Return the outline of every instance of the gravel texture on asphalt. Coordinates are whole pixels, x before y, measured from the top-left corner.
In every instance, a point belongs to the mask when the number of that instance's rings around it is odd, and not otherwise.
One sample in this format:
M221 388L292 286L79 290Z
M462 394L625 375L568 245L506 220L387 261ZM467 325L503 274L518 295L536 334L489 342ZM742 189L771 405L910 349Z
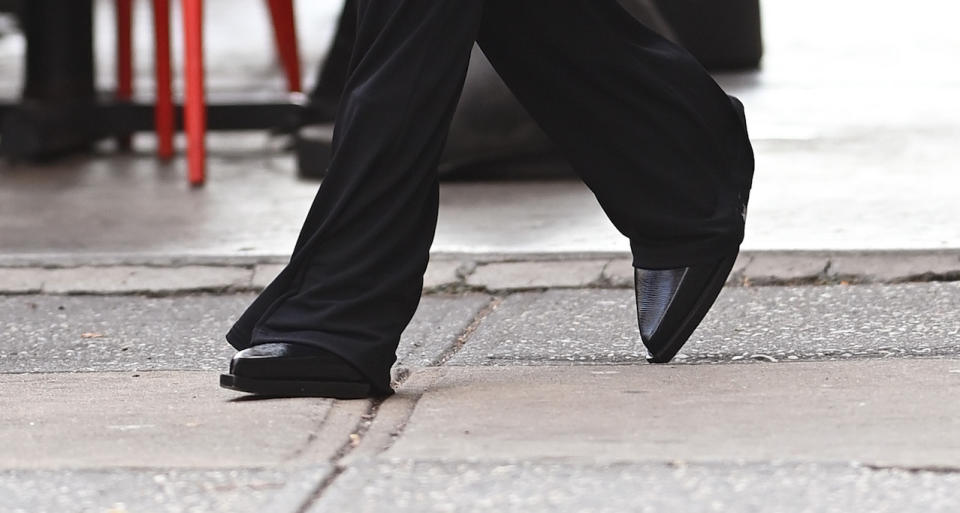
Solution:
M48 470L0 471L0 511L7 513L77 513L96 512L116 513L139 512L164 513L202 512L207 513L256 513L268 511L275 513L294 513L316 485L329 471L329 467L292 471L287 469L187 470L166 469Z
M661 464L583 465L543 462L506 462L499 464L458 462L401 461L373 463L348 470L309 511L313 513L332 511L454 512L467 503L472 512L535 512L580 511L620 513L629 512L849 513L955 512L960 506L960 497L955 492L960 482L960 474L880 470L841 465L800 464L710 465Z
M939 357L960 355L960 283L923 283L895 285L849 285L810 287L759 287L727 288L673 363L717 363L748 360L774 361L901 357ZM620 363L644 361L646 354L636 327L636 310L632 290L552 290L545 292L522 293L509 296L484 321L449 365L506 365L584 363Z
M135 296L0 296L0 373L161 370L224 370L235 351L222 339L232 323L255 296L248 294L229 295L201 295L154 298ZM402 338L398 353L402 365L425 366L433 364L453 343L490 299L482 295L432 296L424 298L417 313Z

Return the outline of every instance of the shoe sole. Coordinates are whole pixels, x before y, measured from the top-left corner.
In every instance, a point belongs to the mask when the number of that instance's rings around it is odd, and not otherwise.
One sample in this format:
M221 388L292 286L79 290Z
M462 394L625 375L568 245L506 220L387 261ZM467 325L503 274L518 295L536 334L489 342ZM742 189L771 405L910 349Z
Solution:
M663 347L659 354L653 355L646 360L650 363L661 364L670 362L684 345L703 319L718 297L735 263L737 256L736 254L720 262L702 294L688 316L683 320L681 326Z
M220 377L220 386L230 390L264 396L287 397L320 397L338 399L359 399L368 398L374 395L370 384L351 382L310 381L277 380L250 378L223 373Z

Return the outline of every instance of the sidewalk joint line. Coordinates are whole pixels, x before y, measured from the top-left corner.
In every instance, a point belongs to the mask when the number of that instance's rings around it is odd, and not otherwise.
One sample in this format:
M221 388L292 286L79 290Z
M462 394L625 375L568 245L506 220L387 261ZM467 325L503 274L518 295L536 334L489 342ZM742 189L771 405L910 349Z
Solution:
M306 513L324 494L348 468L348 465L342 463L362 442L364 435L368 432L382 405L386 398L371 399L370 404L363 415L361 415L348 439L343 443L334 455L331 462L332 470L329 475L324 478L309 495L309 499L298 509L296 513ZM330 411L334 409L338 401L336 401Z
M870 464L864 464L863 467L874 471L890 471L905 472L914 474L923 473L943 474L947 475L960 474L960 467L935 465L925 466L906 466L892 465Z
M361 445L364 436L372 426L382 405L388 398L381 398L373 401L367 412L362 418L350 440L340 448L334 459L334 470L328 478L319 485L311 500L311 504L320 498L325 490L330 487L340 474L346 470L347 466L340 464L352 451ZM458 336L454 344L446 350L432 363L431 367L440 367L448 361L463 347L485 318L489 316L502 302L504 298L493 296L483 308L479 310L471 321ZM419 394L415 399L403 420L393 431L390 443L385 447L381 448L380 452L387 451L405 430L423 394ZM407 369L400 369L408 372L398 372L396 377L392 384L395 389L399 387L413 374ZM299 513L305 513L302 509Z
M318 434L320 430L332 416L335 409L333 404L330 408L328 408L314 430L310 432L306 441L303 445L285 460L287 462L295 461L307 452L309 449L318 438Z
M498 296L493 296L485 307L478 311L472 320L458 336L454 343L441 354L434 362L431 366L436 367L441 367L456 355L467 343L473 334L484 320L498 308L505 298Z

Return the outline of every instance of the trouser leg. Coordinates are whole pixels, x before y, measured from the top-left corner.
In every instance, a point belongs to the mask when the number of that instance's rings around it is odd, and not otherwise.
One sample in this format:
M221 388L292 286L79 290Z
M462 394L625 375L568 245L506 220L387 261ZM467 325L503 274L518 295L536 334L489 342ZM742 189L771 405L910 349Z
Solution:
M618 229L631 240L635 267L666 268L695 265L736 250L743 237L744 210L753 173L753 158L739 102L727 96L690 54L637 22L613 0L487 0L478 42L500 75L530 113L567 156Z
M330 350L352 363L378 387L386 389L400 334L417 308L422 288L422 279L435 229L438 204L437 164L460 92L482 12L481 0L359 0L358 5L358 30L349 76L337 115L330 168L302 229L290 264L246 311L227 336L236 348L275 341L300 342Z

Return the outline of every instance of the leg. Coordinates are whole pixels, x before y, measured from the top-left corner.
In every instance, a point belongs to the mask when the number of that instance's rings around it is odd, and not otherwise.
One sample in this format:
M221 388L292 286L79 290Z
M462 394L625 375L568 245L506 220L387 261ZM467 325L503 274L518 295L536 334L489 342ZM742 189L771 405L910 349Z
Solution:
M635 266L654 269L691 265L712 260L738 247L744 233L742 212L752 175L752 155L743 123L735 105L687 52L638 23L613 0L488 0L478 42L498 72L539 124L567 155L618 229L631 240Z
M668 362L682 347L716 299L735 260L743 234L746 204L753 173L753 158L740 103L726 95L691 55L634 20L613 0L488 0L479 40L490 61L545 131L559 143L618 229L630 239L634 260L640 334L651 355L651 362Z
M437 163L460 91L482 13L481 0L360 0L358 33L343 101L338 111L331 166L305 222L290 264L249 308L227 336L237 349L273 342L294 342L321 348L349 361L381 391L389 389L389 375L399 337L418 306L426 264L435 229L438 204Z

